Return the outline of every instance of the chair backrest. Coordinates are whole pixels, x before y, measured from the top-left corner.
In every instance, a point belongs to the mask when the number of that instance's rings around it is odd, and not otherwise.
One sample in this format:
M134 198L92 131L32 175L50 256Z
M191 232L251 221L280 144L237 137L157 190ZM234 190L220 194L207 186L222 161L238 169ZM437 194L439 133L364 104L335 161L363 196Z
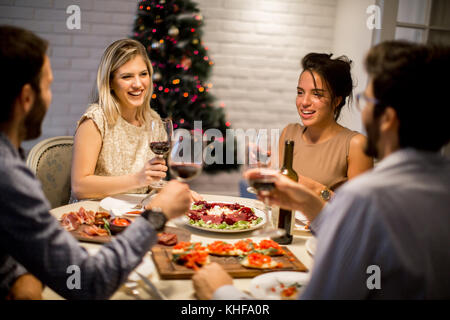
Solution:
M73 136L60 136L44 140L35 145L30 151L27 158L27 165L41 182L44 193L53 208L65 205L69 202L71 190L71 164L72 160Z

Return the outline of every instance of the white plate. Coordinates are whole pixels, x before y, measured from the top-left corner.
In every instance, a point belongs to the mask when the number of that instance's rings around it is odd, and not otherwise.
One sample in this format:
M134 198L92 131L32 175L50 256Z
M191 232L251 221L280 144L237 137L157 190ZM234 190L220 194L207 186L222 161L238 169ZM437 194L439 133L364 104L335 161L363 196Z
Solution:
M116 216L120 216L124 215L136 217L136 215L127 215L126 212L135 211L143 211L143 209L139 210L137 209L133 209L147 194L121 194L113 196L102 199L99 206ZM150 198L144 202L144 206L152 199Z
M311 274L303 272L283 271L278 272L271 272L260 275L252 279L250 286L250 292L255 299L266 300L282 300L281 294L282 288L281 283L285 288L297 283L301 285L299 289L299 294L308 282Z
M147 277L151 275L155 270L155 266L152 260L152 258L147 255L145 255L140 265L137 266L136 269L131 272L128 278L128 280L134 281L136 282L140 280L140 277L133 271L136 271L142 274Z
M312 256L314 256L316 251L317 241L315 237L309 237L305 243L305 246L308 253Z
M310 233L310 229L308 228L307 227L308 219L304 216L302 212L298 211L295 211L295 221L294 230L296 230L302 232Z
M267 221L266 214L262 211L258 209L248 206L246 206L254 210L255 215L258 217L262 218L261 222L247 229L242 229L238 230L232 229L228 230L224 229L215 229L192 225L189 223L190 219L185 219L186 222L190 227L206 231L208 231L220 233L239 233L251 231L259 228L265 225ZM237 202L232 202L220 201L220 203L228 203L233 204ZM210 202L215 202L213 201L207 201Z

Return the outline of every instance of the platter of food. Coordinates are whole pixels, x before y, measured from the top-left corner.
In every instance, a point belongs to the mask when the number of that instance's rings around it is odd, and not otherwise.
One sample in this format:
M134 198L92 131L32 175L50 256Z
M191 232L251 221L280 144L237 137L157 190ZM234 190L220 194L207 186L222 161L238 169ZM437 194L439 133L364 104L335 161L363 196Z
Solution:
M190 279L196 270L207 264L214 262L219 263L233 278L250 278L264 273L283 270L288 271L307 271L307 269L292 253L288 248L280 246L275 242L271 240L262 240L257 243L250 239L246 239L231 243L219 240L208 244L204 244L200 242L180 242L172 248L152 248L152 256L161 279Z
M188 223L191 227L212 232L227 233L234 233L250 231L264 226L267 220L264 212L258 209L242 205L243 204L228 202L216 202L198 201L193 203L188 214Z
M86 210L81 206L78 211L73 211L65 213L61 216L59 220L62 227L73 235L76 239L87 242L100 243L104 243L110 241L111 235L110 231L107 226L112 216L107 212L100 211Z
M264 300L292 300L297 299L301 292L309 281L309 273L288 271L283 271L279 272L273 272L260 275L252 279L250 286L250 293L254 298Z
M73 235L78 241L97 243L108 243L117 234L124 230L135 220L131 218L116 217L107 212L100 211L86 210L81 206L77 211L72 211L62 214L59 220L61 226ZM155 246L171 247L182 241L190 241L191 233L187 230L174 227L166 226L162 232L158 233L158 242Z

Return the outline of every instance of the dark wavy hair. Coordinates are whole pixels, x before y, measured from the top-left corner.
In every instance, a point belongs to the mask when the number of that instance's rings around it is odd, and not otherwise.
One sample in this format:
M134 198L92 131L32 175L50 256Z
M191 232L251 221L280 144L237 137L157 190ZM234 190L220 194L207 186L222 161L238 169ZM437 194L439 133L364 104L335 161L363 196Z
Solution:
M0 69L4 75L0 79L0 87L3 107L0 113L0 123L6 122L10 119L14 102L25 84L30 84L34 91L38 94L40 93L40 88L41 70L44 63L48 42L40 38L30 31L20 28L12 26L0 25Z
M400 148L410 147L422 150L437 151L450 140L450 131L448 127L448 122L450 118L449 106L446 94L449 87L448 82L439 77L450 69L450 46L434 45L421 45L404 41L387 41L373 47L368 53L365 59L365 66L373 85L374 96L379 102L374 108L374 117L378 118L387 107L392 107L396 112L399 122L399 140Z
M350 70L352 61L346 56L340 56L334 59L331 58L333 54L315 53L309 53L303 58L301 63L303 69L302 73L306 71L311 73L314 81L314 85L316 86L316 81L313 74L314 71L319 75L327 87L331 95L331 105L334 105L335 100L339 97L343 99L341 101L336 107L334 113L334 119L338 120L343 107L347 101L347 97L351 101L352 97L353 83Z

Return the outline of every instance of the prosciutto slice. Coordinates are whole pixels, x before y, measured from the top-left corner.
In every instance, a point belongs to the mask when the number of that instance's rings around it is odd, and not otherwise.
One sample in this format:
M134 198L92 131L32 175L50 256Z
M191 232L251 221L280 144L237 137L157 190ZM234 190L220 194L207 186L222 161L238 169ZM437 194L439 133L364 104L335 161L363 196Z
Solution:
M90 236L90 237L97 236L108 236L108 234L107 230L100 228L94 225L92 225L79 232L80 234Z
M75 230L81 225L80 220L76 214L73 212L65 214L61 217L61 224L67 231L71 231Z

